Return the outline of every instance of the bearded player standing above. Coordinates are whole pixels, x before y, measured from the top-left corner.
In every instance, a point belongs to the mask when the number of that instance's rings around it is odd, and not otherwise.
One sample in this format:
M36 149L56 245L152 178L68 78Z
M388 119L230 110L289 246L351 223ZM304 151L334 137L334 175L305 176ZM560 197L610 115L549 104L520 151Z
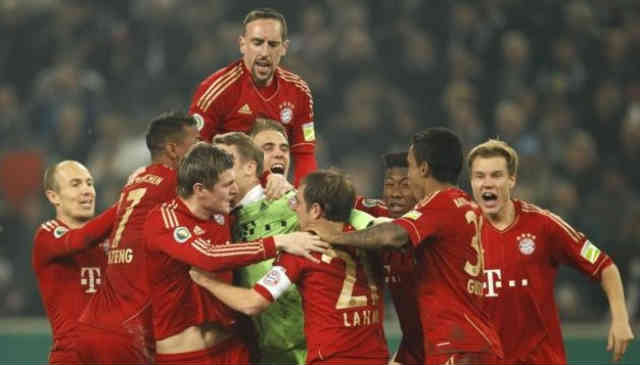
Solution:
M280 67L280 60L287 53L288 45L286 20L283 15L274 9L253 9L243 20L244 32L239 38L239 46L243 57L209 76L198 87L193 97L190 111L198 123L202 140L210 142L214 135L234 131L240 131L248 133L257 117L267 118L279 121L287 130L295 171L295 186L308 173L316 169L313 100L309 87L299 76Z
M488 221L484 226L482 239L485 251L486 299L486 311L496 326L502 342L505 356L505 363L526 364L563 364L567 362L557 311L553 299L556 273L561 264L571 265L592 279L600 282L609 302L612 319L607 348L613 351L614 360L620 360L633 336L629 323L622 283L618 269L609 256L602 252L581 233L575 230L561 218L528 202L511 198L511 190L515 187L518 165L518 156L515 150L503 141L490 140L473 148L468 156L471 184L475 200L480 206Z

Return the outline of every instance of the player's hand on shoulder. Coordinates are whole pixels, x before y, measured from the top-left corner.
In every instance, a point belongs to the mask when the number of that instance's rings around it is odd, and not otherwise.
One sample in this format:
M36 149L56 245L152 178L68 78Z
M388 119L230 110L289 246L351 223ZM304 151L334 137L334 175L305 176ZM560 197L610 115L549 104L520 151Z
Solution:
M294 232L286 234L273 236L276 244L276 248L281 251L284 251L295 255L304 257L316 263L320 261L311 255L313 252L324 253L330 246L329 244L323 241L319 237L308 232Z
M628 345L634 338L632 330L628 321L618 320L620 321L613 321L609 332L607 350L612 352L612 359L616 362L622 359L623 356L626 351Z
M265 195L268 200L275 200L280 198L289 191L294 189L293 185L288 181L284 175L275 173L268 174L267 181L265 191Z
M341 232L336 232L335 226L331 224L329 220L315 220L308 223L307 228L306 226L307 231L312 232L319 236L322 240L327 242L331 242L335 241L335 236Z
M196 267L191 267L189 274L192 280L193 281L197 284L201 286L205 286L208 283L213 280L215 280L215 274L213 273L202 270Z

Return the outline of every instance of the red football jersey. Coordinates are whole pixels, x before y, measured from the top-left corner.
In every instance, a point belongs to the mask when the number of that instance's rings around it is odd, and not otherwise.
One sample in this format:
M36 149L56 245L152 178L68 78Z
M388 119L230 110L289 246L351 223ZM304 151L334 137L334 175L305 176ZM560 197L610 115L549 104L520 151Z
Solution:
M305 176L316 169L313 103L311 92L305 81L295 74L279 67L275 71L272 85L264 89L272 88L272 93L266 97L258 90L249 71L241 59L215 72L201 83L194 94L189 112L197 119L203 141L210 142L214 135L233 131L248 132L252 128L256 118L261 117L280 121L287 131L295 170L295 186Z
M503 345L505 360L511 362L566 363L566 359L558 316L554 299L554 287L557 270L560 264L569 264L595 280L599 280L603 268L612 263L611 259L590 242L582 233L578 232L556 215L527 202L514 200L516 214L514 223L503 230L499 230L487 221L483 228L483 240L485 252L486 299L485 303L487 312L496 326Z
M469 352L492 352L501 357L502 351L496 330L482 311L483 291L483 266L482 244L480 238L483 218L479 210L466 193L458 188L450 188L432 194L417 204L415 208L393 222L408 231L411 242L415 246L417 289L418 301L425 343L425 355L435 354Z
M105 251L103 247L90 245L107 237L113 225L115 208L111 208L79 228L72 230L62 222L56 219L45 222L40 226L35 235L32 258L32 265L37 278L43 303L52 329L53 343L51 351L67 351L71 342L71 336L76 326L77 315L83 310L90 297L99 290L106 261Z
M416 300L410 298L416 298L415 260L414 248L409 245L400 249L386 249L382 251L382 255L384 267L384 281L390 291L403 335L396 355L395 360L404 364L419 364L424 362L424 345L419 312ZM381 200L375 199L368 199L360 196L356 198L355 208L377 217L388 217L389 213L387 208Z
M228 216L218 214L208 221L195 218L180 198L158 205L149 215L145 224L145 236L147 255L147 271L151 287L154 331L155 340L160 340L180 332L188 327L205 323L216 323L226 328L235 323L235 312L221 302L190 279L189 271L192 266L216 272L216 278L230 284L233 278L232 269L274 257L276 252L275 243L272 238L245 244L230 244L230 228Z
M101 290L93 296L80 317L80 322L96 327L124 333L131 337L135 346L148 353L154 345L152 331L150 290L146 272L146 259L143 232L145 219L150 210L158 204L174 198L176 194L176 171L162 164L153 164L143 169L130 178L122 190L118 204L115 227L110 237L110 243L107 254L107 266Z
M307 340L307 356L306 363L344 363L373 364L386 363L389 357L383 327L384 314L383 301L380 296L381 281L375 278L372 269L364 251L345 248L336 248L325 254L313 254L322 261L316 264L305 258L284 253L278 256L271 269L253 288L270 301L273 301L294 282L301 294L305 321L305 336Z

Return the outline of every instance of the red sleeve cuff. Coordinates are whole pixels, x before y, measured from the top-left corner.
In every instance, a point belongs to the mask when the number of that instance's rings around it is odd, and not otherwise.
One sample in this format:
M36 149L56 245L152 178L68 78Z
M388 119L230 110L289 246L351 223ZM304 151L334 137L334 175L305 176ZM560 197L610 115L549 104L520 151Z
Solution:
M261 285L256 283L253 288L255 291L263 297L270 302L272 302L275 300L274 299L269 291Z
M398 225L406 230L409 236L411 242L414 247L416 247L421 243L421 238L418 230L415 223L405 218L397 218L391 222Z
M264 259L267 259L275 257L277 253L275 240L274 239L272 235L268 237L262 239L262 243L264 248L264 255L265 255Z

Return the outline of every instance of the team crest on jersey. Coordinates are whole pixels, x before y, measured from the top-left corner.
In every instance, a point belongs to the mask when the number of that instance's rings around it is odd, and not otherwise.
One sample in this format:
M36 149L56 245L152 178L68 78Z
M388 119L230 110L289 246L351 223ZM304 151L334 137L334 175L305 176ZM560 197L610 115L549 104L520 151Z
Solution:
M535 238L537 237L529 233L525 233L518 236L517 239L520 252L525 255L531 255L535 250L536 245L535 244Z
M280 109L280 119L283 124L288 124L293 118L293 113L294 105L290 102L286 101L286 102L281 103L279 107Z
M195 119L197 128L200 132L204 126L204 119L200 114L196 113L195 113L191 116Z
M215 214L214 216L214 220L220 225L224 225L225 221L225 219L223 215L221 214Z
M59 226L54 230L53 234L56 239L60 238L61 237L69 231L69 229L63 226Z
M187 241L190 237L191 239L191 234L187 227L181 226L175 228L173 234L174 239L179 243L183 243Z

